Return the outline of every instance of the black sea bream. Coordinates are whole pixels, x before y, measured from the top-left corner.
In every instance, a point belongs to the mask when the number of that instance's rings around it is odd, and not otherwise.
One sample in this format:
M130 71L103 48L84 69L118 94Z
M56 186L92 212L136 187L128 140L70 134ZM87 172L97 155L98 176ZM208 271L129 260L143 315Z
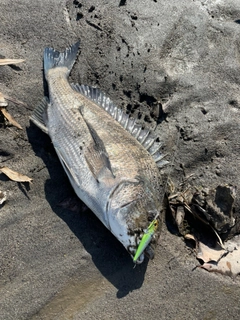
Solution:
M136 262L141 263L144 259L144 253L153 258L155 245L159 236L161 221L161 202L163 198L161 179L158 167L162 166L165 162L159 150L161 145L156 140L155 134L149 130L144 129L118 107L103 93L99 89L88 86L68 83L68 76L74 64L79 46L79 42L61 53L51 48L46 48L44 52L44 70L49 90L49 100L45 99L36 109L31 117L32 121L45 132L49 135L63 167L77 195L95 214L123 245L134 258L138 246L149 225L154 219L158 220L159 227L155 230L150 242L139 257Z

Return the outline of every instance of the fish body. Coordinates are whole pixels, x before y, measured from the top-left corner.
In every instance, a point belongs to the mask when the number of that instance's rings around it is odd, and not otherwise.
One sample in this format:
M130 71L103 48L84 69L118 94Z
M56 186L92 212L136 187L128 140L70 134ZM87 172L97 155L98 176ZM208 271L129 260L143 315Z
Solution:
M63 167L77 195L95 214L123 245L131 255L133 259L143 236L150 223L157 217L159 228L155 228L147 245L152 256L154 252L154 246L159 236L160 229L161 191L162 193L161 178L157 164L161 166L163 162L159 144L156 141L156 137L148 130L144 129L119 108L115 106L109 98L97 88L81 85L71 85L68 81L68 76L75 61L79 43L77 43L62 53L50 48L46 48L44 54L44 70L49 90L49 101L45 100L41 105L36 108L31 118L33 122L49 135ZM145 259L143 251L134 262L140 263Z

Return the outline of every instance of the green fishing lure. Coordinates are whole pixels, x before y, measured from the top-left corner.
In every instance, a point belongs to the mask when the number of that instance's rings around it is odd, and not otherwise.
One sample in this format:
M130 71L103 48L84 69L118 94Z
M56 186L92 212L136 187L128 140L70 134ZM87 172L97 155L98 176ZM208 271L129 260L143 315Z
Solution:
M150 242L152 238L158 227L158 220L156 219L154 219L149 226L145 232L140 242L137 250L133 259L134 262L136 263L138 259L142 254Z

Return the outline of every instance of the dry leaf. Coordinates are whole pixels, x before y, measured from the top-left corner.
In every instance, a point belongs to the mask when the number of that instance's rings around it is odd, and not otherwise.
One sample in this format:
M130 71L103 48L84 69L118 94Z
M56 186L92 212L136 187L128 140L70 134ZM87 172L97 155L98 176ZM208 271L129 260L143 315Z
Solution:
M8 104L3 94L0 92L0 107L6 107Z
M197 250L196 258L203 263L199 267L204 269L210 272L220 273L226 275L234 277L240 274L240 236L238 235L233 238L234 239L229 240L224 243L224 249L217 244L213 247L196 239L195 235L187 234L184 239L190 240L194 240L196 244L196 252Z
M17 124L19 123L15 121L11 115L7 112L5 108L1 108L0 106L0 110L6 119L13 125L20 129L23 129L20 124Z
M34 179L28 177L28 176L22 174L12 170L10 168L6 167L0 167L0 171L3 173L10 179L17 182L30 182Z
M206 261L201 267L210 272L217 272L226 275L232 276L234 277L240 274L240 235L236 236L232 239L226 242L225 245L227 248L226 253L220 258L218 262L213 263L215 262L210 261L208 262Z
M200 241L198 243L198 248L197 259L201 259L204 262L209 263L207 262L212 262L216 263L225 255L226 251L217 245L218 246L212 247Z
M0 66L5 65L16 64L21 63L25 61L24 59L0 59Z

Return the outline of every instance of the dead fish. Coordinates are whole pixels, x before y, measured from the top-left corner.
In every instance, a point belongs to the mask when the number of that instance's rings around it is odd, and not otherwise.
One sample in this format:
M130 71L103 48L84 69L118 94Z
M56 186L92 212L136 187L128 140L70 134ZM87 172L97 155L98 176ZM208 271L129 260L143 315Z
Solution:
M44 71L49 90L49 99L45 99L34 111L30 119L40 128L49 135L63 167L77 195L95 214L123 245L127 249L135 263L141 263L144 259L144 253L153 258L155 246L160 233L161 219L161 198L162 186L159 168L166 163L160 151L161 145L157 140L156 135L148 129L144 129L132 118L119 108L100 90L86 85L70 84L67 78L75 62L80 42L78 42L61 53L51 48L46 48L44 52ZM149 243L135 256L139 245L149 226L156 218L158 221L157 226L149 239Z

